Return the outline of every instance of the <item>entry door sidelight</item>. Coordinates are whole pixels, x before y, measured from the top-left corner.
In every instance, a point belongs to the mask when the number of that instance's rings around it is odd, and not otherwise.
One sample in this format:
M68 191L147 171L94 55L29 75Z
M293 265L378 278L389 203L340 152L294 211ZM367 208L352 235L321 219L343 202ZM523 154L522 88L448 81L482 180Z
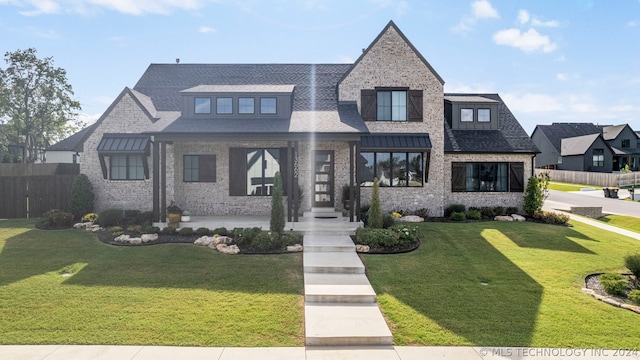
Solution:
M334 207L334 151L330 150L316 150L314 153L314 166L313 207Z

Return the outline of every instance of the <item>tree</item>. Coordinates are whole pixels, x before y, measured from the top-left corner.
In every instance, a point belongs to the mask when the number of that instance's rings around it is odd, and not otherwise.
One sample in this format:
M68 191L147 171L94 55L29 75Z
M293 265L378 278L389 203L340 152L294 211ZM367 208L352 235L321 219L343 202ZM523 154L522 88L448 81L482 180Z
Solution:
M283 200L283 187L280 173L276 172L274 179L274 184L272 192L272 204L270 224L270 228L271 232L282 236L284 230L285 224L285 218Z
M71 196L69 204L69 211L73 215L74 219L79 220L85 215L92 212L93 210L95 196L91 182L85 174L79 174L74 181L71 188Z
M373 228L383 228L383 216L381 210L381 206L379 196L379 182L376 177L373 184L371 200L368 215L368 227Z
M531 176L528 180L527 186L525 191L524 200L524 210L528 216L532 216L541 211L544 201L544 195L541 187L540 186L540 180L535 176Z
M0 137L13 144L23 146L25 151L23 162L32 163L38 159L38 154L51 143L60 140L76 131L80 125L75 112L81 109L80 103L72 99L73 91L71 85L67 82L66 71L61 68L55 68L51 57L39 59L35 48L5 53L5 61L8 65L6 69L0 69L0 124L6 125L0 127Z

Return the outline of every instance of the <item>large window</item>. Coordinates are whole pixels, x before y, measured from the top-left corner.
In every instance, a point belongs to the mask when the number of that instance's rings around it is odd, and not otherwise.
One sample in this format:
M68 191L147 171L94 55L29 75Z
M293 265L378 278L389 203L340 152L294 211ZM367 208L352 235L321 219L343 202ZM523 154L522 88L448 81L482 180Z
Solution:
M264 97L260 99L260 113L263 114L276 114L277 112L277 105L276 98L274 97Z
M110 155L110 170L111 180L144 180L144 169L142 156L136 155Z
M195 113L198 114L210 114L211 112L211 98L205 97L196 97L195 100Z
M247 149L246 156L246 195L271 195L273 189L275 173L280 171L280 157L281 151L278 147L273 149Z
M463 122L473 122L474 116L474 109L470 108L461 108L460 111L460 121Z
M524 163L478 162L472 162L468 163L460 162L454 162L452 165L452 192L504 192L508 191L517 192L522 192L524 189Z
M233 112L233 98L227 97L221 97L216 99L216 113L219 114L232 114Z
M254 103L255 101L253 97L240 97L242 98L238 98L238 113L241 114L254 114L255 112L255 107Z
M392 91L377 91L377 121L407 121L407 91L398 91L394 90Z
M491 113L490 109L486 108L480 108L482 109L477 109L478 121L479 122L490 122L491 120Z
M184 155L183 168L183 182L216 182L216 155Z
M361 186L372 186L374 178L378 178L380 187L419 187L423 186L424 177L423 164L423 154L415 152L364 152L360 154L363 161L361 169Z
M594 149L593 151L592 166L595 167L603 167L604 165L604 149Z

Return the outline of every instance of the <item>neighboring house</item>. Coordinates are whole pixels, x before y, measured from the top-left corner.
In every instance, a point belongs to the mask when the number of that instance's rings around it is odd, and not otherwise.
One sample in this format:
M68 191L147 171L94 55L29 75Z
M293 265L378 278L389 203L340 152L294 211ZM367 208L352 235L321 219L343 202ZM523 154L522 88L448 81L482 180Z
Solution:
M48 147L45 152L45 159L47 163L80 163L83 151L84 142L91 133L95 124L83 129L61 141Z
M133 88L125 88L98 121L85 141L81 172L87 174L93 184L98 211L108 208L153 210L155 219L164 219L166 205L172 200L195 215L268 215L271 207L270 197L276 172L282 173L289 219L297 220L298 208L339 208L341 188L350 184L360 196L350 200L351 207L369 203L374 177L380 181L380 199L384 210L428 208L433 216L441 216L448 205L460 202L468 206L522 206L526 180L533 174L533 158L538 149L497 94L443 94L443 79L391 21L384 29L354 64L151 64Z
M603 172L618 171L629 164L630 169L637 170L640 165L640 153L638 145L638 136L627 124L612 126L608 125L604 126L595 125L591 123L554 123L550 125L537 125L530 137L541 151L535 158L535 167L562 170ZM598 135L596 136L584 137L586 135Z

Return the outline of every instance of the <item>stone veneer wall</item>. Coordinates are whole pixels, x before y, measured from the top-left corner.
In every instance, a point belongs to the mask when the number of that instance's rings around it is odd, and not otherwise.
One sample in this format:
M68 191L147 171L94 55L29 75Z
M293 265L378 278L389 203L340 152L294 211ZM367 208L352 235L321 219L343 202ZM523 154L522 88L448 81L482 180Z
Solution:
M109 208L132 209L147 211L152 211L152 192L153 164L151 155L146 158L149 168L149 179L132 181L104 179L99 160L97 150L98 145L104 133L139 133L147 130L152 123L129 94L125 94L122 98L111 110L84 143L83 160L80 165L80 172L86 174L91 182L96 196L95 205L95 211L99 212ZM110 159L107 155L105 159L108 170Z
M445 182L445 194L444 203L446 207L452 204L464 204L467 208L474 207L488 206L517 207L522 210L524 201L524 192L451 192L451 162L524 162L524 187L526 190L527 179L532 176L532 154L445 154L444 174Z
M175 155L172 166L177 170L173 178L175 186L175 201L182 209L191 211L192 215L269 215L271 210L271 196L229 196L229 183L234 180L229 178L229 147L258 148L278 148L287 146L287 141L216 141L214 142L175 142ZM311 149L326 150L334 150L335 160L335 184L336 208L340 203L340 191L342 184L347 184L349 175L348 144L336 141L319 141L312 143L308 141L300 141L299 146L299 183L303 191L303 198L302 209L311 209L312 177L313 172L310 154ZM216 156L216 183L191 183L182 181L183 155L197 155L208 154Z
M382 35L339 85L339 101L357 101L359 110L361 104L360 93L361 89L373 89L377 87L407 87L413 90L423 89L423 122L366 122L371 133L389 132L408 133L428 133L432 144L428 180L422 188L381 188L380 197L383 210L429 208L432 216L442 216L444 209L443 165L444 143L444 119L443 86L437 77L404 40L394 27L389 27L387 32ZM361 203L367 205L370 201L371 188L362 188Z

